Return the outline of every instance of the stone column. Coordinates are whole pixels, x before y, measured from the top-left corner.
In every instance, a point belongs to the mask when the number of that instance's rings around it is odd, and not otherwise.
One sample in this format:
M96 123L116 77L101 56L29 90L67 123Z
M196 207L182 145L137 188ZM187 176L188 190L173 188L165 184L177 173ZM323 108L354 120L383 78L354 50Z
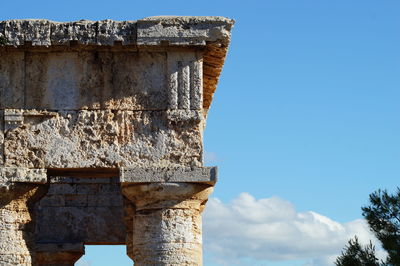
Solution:
M59 244L37 244L35 249L36 251L36 260L34 265L41 266L73 266L84 254L84 247L83 243L61 243Z
M34 232L35 228L34 209L34 205L46 192L46 187L42 184L46 182L46 174L44 170L36 169L12 168L0 168L0 261L0 265L32 265L34 258Z
M170 182L164 183L134 184L123 184L122 189L124 195L132 202L136 209L133 221L132 250L131 254L134 259L135 265L202 265L202 232L201 213L207 200L209 195L213 190L213 186L209 184Z

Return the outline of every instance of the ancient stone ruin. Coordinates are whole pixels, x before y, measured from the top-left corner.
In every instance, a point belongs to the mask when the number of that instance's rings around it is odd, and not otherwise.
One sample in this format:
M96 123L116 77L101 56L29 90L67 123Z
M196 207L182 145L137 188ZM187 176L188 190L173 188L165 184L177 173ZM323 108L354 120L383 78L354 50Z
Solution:
M233 21L222 17L152 17L136 21L82 21L62 23L45 20L12 20L0 22L0 265L73 265L84 253L84 244L126 244L128 256L138 265L202 265L202 239L201 214L216 181L216 168L203 166L203 147L202 136L207 115L227 51Z

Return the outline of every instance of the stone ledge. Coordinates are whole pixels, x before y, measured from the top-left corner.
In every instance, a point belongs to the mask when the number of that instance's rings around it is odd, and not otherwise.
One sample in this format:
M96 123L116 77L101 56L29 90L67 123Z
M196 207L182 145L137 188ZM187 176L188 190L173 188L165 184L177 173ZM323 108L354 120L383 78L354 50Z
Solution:
M137 21L137 45L161 45L165 44L170 45L188 45L205 46L209 42L219 42L227 45L230 39L230 31L234 23L234 20L223 17L201 17L179 16L161 16L157 17L151 17L143 19Z
M47 183L47 176L46 169L31 169L27 168L9 167L0 167L0 183L28 183L43 184Z
M213 185L217 182L217 167L205 167L187 168L181 167L183 168L120 168L120 183L163 183L168 182L197 183L201 183Z
M204 46L209 42L218 42L227 45L230 39L230 31L234 23L233 20L222 17L201 17L161 16L145 18L137 21L117 21L109 20L95 21L83 20L72 22L56 22L42 19L30 20L9 20L0 22L0 45L15 46L20 46L28 42L33 46L69 45L71 41L86 45L106 45L111 46L118 42L124 45L152 46L165 44L183 46L191 45L200 46Z

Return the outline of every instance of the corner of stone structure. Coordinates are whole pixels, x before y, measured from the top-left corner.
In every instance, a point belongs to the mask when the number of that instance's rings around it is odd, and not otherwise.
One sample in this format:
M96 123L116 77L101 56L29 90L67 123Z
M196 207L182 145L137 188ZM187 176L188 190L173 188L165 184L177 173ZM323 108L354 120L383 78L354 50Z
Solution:
M234 20L221 17L158 16L132 21L118 21L108 20L94 21L56 22L48 20L9 20L0 22L0 135L0 190L5 193L0 193L0 265L73 265L84 253L83 243L127 244L129 256L139 265L202 265L201 214L217 180L217 168L203 166L203 131L206 119L230 43Z

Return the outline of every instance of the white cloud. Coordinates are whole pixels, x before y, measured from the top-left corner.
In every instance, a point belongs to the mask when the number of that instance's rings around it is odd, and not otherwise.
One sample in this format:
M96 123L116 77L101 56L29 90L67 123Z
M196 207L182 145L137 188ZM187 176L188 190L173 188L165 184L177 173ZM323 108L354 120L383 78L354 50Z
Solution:
M78 266L91 266L92 264L91 262L87 260L83 257L77 261L75 265Z
M251 259L263 261L306 260L310 263L306 265L320 266L331 265L346 244L349 239L357 235L361 243L368 243L370 239L376 242L365 221L360 219L345 223L339 223L327 217L311 211L298 213L292 203L276 197L261 199L256 199L248 193L242 193L230 203L226 204L215 198L210 199L204 212L204 246L207 254L211 254L220 265L227 264L240 264L241 259ZM383 252L380 252L381 256L385 256Z

